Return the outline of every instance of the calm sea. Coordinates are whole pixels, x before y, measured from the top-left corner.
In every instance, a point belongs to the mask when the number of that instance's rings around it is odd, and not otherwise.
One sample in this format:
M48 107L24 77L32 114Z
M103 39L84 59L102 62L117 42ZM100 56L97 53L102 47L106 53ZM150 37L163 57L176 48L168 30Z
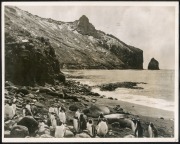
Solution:
M119 88L114 91L102 91L101 92L99 88L95 88L91 91L101 93L99 94L104 95L107 97L111 97L119 99L119 100L128 102L147 106L161 109L170 111L174 111L174 97L175 99L174 92L174 70L160 70L156 71L144 70L63 70L64 74L69 74L75 76L81 76L84 78L80 79L76 79L74 80L81 82L79 83L86 84L92 86L103 84L119 82L144 82L148 84L141 84L137 85L144 88L142 89L135 89Z

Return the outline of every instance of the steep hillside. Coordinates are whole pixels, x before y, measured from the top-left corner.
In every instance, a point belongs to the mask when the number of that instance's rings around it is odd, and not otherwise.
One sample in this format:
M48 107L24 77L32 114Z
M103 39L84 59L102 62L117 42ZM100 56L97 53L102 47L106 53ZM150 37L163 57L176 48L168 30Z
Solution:
M51 19L47 19L31 14L16 7L5 7L5 32L13 34L17 39L21 41L25 38L28 40L29 38L33 39L37 39L37 37L43 37L49 40L50 44L54 48L61 67L66 68L71 68L80 69L84 68L113 69L123 69L127 68L134 69L143 69L143 51L137 48L128 45L118 39L118 38L95 29L95 27L90 23L88 18L83 15L80 19L73 22L64 22L58 21ZM25 35L26 32L29 35Z

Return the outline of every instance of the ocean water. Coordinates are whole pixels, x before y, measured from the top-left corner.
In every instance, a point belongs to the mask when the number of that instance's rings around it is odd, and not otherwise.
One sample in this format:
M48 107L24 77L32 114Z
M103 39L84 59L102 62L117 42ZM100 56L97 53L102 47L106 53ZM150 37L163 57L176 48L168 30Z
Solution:
M107 97L111 97L116 98L119 100L150 107L152 107L169 111L174 111L174 101L175 97L174 88L174 77L175 75L174 70L160 70L156 71L144 70L63 70L64 74L69 74L75 76L80 76L84 77L82 79L74 78L73 79L80 82L80 83L85 84L92 86L103 84L121 82L143 82L148 84L138 84L138 86L144 88L142 89L136 89L118 88L114 91L100 91L100 89L96 87L91 91L96 92L97 92L102 95L104 95Z

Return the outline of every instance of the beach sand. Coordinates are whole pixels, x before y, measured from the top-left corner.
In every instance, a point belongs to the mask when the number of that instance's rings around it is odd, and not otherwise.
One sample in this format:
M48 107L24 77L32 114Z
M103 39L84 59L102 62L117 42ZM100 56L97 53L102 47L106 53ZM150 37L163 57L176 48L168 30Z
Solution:
M95 99L98 100L94 103L101 105L104 105L108 107L112 110L116 105L120 105L121 108L123 108L123 111L128 113L130 114L129 117L140 119L142 124L145 129L145 131L144 135L148 137L147 131L147 127L150 121L151 122L152 122L158 130L160 138L161 137L173 137L174 135L174 113L170 111L167 111L155 108L143 106L141 105L130 103L118 100L113 100L106 98L93 97L89 97L89 101L91 101L91 99ZM90 105L91 105L91 103L87 104ZM123 135L125 134L120 133Z

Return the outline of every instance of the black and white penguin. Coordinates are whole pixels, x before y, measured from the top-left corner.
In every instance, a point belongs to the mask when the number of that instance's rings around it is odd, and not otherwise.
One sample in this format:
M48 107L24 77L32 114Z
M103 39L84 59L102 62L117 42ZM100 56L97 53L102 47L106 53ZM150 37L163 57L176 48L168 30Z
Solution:
M44 122L43 120L39 120L39 122L38 129L39 127L38 133L39 135L44 134L44 131L49 128Z
M62 110L60 110L59 113L59 117L60 121L64 124L66 123L66 115L64 111Z
M107 119L102 119L99 123L96 128L97 132L97 135L105 137L108 132L108 126L106 120Z
M52 104L49 108L49 113L55 112L54 111L54 106Z
M101 114L99 115L97 125L98 125L100 121L101 121L105 118L104 117L103 113L99 113Z
M77 111L75 113L75 117L79 119L81 114L79 109L77 109Z
M87 127L88 133L91 137L95 137L96 135L96 128L95 127L92 119L89 119L87 123Z
M86 129L87 127L87 122L84 116L84 114L80 114L79 123L79 130L82 131Z
M58 126L56 126L55 131L55 136L54 134L55 138L63 138L66 130L64 124L60 121Z
M75 131L75 133L78 133L79 131L79 122L78 118L74 116L73 123L73 127Z
M158 132L153 123L150 122L149 126L148 127L148 131L149 137L152 137L150 138L154 137L158 137Z
M5 105L5 109L4 107L5 111L5 114L4 112L5 116L5 119L8 119L6 120L11 119L14 117L15 113L11 102L9 102Z
M135 133L135 132L137 125L137 120L133 118L132 117L131 124L131 128L133 133Z
M38 114L38 110L34 103L31 103L31 109L32 113L34 116Z
M135 132L135 137L143 137L143 127L141 125L140 120L137 120Z
M56 104L54 107L54 111L58 117L59 114L59 110Z
M57 121L55 115L55 113L52 113L50 117L52 127L55 128L57 125Z

